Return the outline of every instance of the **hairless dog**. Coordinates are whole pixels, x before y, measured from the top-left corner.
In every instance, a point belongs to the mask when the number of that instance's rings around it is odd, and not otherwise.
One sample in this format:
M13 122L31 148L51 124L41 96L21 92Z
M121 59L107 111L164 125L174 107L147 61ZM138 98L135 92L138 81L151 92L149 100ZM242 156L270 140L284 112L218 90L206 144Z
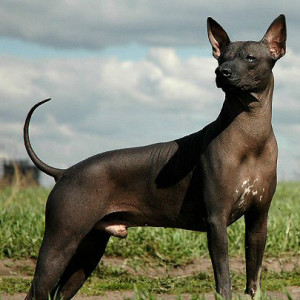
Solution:
M48 198L46 209L46 222L44 238L40 249L33 281L26 299L44 300L55 293L67 300L74 296L100 261L111 235L123 238L127 236L127 228L135 226L147 226L179 228L207 232L209 251L213 267L217 292L227 299L231 297L231 285L229 272L227 227L244 215L246 227L245 242L247 282L245 291L253 297L260 285L260 273L267 232L267 217L270 204L276 188L277 146L271 123L272 111L272 98L274 83L272 69L276 61L285 54L286 34L285 16L281 15L272 22L261 41L231 42L225 30L212 18L208 18L208 37L213 49L213 55L218 61L216 72L216 85L225 92L225 100L218 118L198 132L173 141L134 148L111 151L93 156L65 170L54 168L45 164L37 157L30 144L28 131L31 115L37 107L50 99L37 103L29 112L24 127L24 140L26 149L33 163L42 171L55 178L56 183Z

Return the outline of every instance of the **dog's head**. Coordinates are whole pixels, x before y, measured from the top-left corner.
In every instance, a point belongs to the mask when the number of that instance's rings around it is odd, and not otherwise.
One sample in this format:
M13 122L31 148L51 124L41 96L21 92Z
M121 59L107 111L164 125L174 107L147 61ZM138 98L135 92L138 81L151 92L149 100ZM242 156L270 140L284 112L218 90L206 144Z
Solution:
M216 70L216 85L225 91L238 90L252 92L256 92L264 89L269 82L273 67L276 61L286 53L286 24L284 15L280 15L271 24L263 38L260 42L249 41L241 42L231 42L225 30L215 21L211 18L207 18L208 37L213 49L213 55L218 61L218 66Z

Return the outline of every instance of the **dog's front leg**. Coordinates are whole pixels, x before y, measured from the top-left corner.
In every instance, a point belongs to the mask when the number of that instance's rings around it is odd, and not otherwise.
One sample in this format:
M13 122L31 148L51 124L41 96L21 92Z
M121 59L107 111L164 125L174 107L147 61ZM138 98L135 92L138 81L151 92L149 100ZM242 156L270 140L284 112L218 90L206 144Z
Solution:
M228 247L227 226L226 222L217 216L211 217L208 220L207 234L209 251L213 267L215 280L216 284L216 290L222 297L226 299L230 299L231 295L231 286L229 268L228 251Z
M245 214L245 223L246 227L245 238L245 249L246 263L247 283L245 293L249 294L253 298L260 287L261 275L261 268L264 251L266 242L267 232L267 213L261 213L251 211Z

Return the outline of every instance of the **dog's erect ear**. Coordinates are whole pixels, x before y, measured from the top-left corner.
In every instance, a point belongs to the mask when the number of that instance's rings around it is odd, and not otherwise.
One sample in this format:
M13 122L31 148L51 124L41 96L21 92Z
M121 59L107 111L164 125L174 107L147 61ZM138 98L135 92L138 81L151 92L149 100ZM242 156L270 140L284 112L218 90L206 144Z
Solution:
M216 21L209 17L207 20L207 27L208 37L213 49L213 56L217 59L219 58L224 47L230 43L230 40L226 32Z
M272 23L268 29L262 40L262 42L268 45L270 52L271 55L274 60L278 60L281 57L285 55L286 51L286 25L285 16L281 14L281 15L276 18Z

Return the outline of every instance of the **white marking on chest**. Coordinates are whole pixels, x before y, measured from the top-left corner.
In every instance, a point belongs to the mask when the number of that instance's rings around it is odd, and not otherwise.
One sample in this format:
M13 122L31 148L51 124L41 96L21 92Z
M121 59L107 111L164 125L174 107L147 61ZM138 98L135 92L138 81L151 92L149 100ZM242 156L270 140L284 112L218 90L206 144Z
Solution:
M262 188L262 193L259 198L260 203L261 202L263 198L263 195L265 191L265 188Z
M237 194L241 193L237 200L237 206L236 208L237 210L233 212L233 217L237 214L241 212L239 211L246 209L247 205L247 196L249 195L258 197L259 196L258 194L259 190L257 185L256 184L259 180L260 179L256 178L251 185L250 180L251 179L244 180L241 185L241 189L237 189L235 190L235 194ZM260 196L259 201L263 200L262 199L262 196ZM255 189L254 187L255 185Z
M241 187L244 187L249 181L249 179L244 181L243 182Z
M241 197L242 201L243 200L245 196L249 194L251 191L251 187L253 187L249 185L249 186L245 188L243 193ZM243 183L242 188L244 185Z
M256 178L253 182L252 186L251 184L250 186L250 180L248 179L243 181L241 187L244 188L243 195L242 193L240 200L241 198L240 204L239 202L239 207L241 207L243 205L245 198L248 194L252 193L253 197L254 196L258 194L258 192L257 190L251 191L251 190L254 186L257 181L258 183L258 178ZM238 190L236 190L236 193L238 193ZM248 185L247 187L245 186Z

